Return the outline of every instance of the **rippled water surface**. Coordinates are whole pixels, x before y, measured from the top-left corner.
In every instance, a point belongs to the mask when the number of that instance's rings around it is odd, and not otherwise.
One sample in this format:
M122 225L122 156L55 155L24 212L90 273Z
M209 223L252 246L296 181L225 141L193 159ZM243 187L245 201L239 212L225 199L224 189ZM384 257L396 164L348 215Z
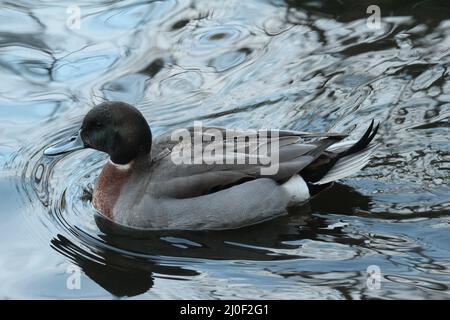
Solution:
M115 296L141 298L218 298L397 299L449 298L450 270L450 70L450 6L444 1L378 1L382 17L379 29L368 28L366 9L373 1L154 1L78 1L82 17L80 28L67 28L69 2L16 0L0 2L0 298L111 298ZM126 101L140 108L156 134L200 120L210 124L238 127L344 131L358 124L351 137L359 136L373 117L381 122L378 151L368 168L341 182L287 216L241 230L221 232L157 232L141 237L104 234L97 225L90 199L95 179L106 159L104 154L87 150L54 159L42 157L42 150L75 131L84 115L94 104L110 99ZM381 270L381 289L367 287L367 267L376 266ZM77 265L81 270L80 290L69 290L66 284Z

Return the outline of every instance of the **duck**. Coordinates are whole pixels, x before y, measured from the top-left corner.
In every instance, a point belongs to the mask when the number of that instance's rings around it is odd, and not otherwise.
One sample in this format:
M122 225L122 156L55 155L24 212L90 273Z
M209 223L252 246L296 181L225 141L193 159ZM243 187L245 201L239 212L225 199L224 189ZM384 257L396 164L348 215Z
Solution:
M301 205L328 187L335 181L352 175L366 166L374 154L377 144L372 142L378 130L379 124L374 127L374 119L359 140L343 140L350 134L328 132L322 133L288 130L269 130L231 129L215 126L202 126L195 122L193 127L174 129L154 137L148 123L142 113L133 106L121 101L106 101L91 108L85 116L79 130L69 138L44 150L44 156L53 157L83 149L93 149L110 155L96 181L91 202L97 213L117 224L132 228L148 230L212 230L235 229L259 223L287 214L289 208Z

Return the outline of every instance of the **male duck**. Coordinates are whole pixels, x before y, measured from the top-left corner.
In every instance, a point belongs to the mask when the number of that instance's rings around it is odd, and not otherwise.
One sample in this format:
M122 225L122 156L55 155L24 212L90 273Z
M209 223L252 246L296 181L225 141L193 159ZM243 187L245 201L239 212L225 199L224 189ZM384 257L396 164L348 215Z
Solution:
M227 130L219 127L206 127L200 132L194 128L185 129L191 136L187 140L173 139L175 130L152 139L151 129L143 116L136 108L122 102L109 101L96 106L88 112L77 135L44 151L44 155L56 155L85 148L91 148L108 153L110 157L98 178L93 195L93 205L102 214L117 223L141 229L187 229L191 230L236 228L270 219L285 213L287 208L303 202L335 180L351 175L366 165L375 148L371 143L379 126L373 127L373 121L359 141L340 142L347 134L325 133L312 133L284 130L272 131L264 141L262 131L256 131L253 136L261 139L251 142L251 131L234 131L234 137L215 141L217 133L225 134ZM180 152L180 147L194 147L194 153L205 152L213 142L233 146L222 153L217 151L217 156L225 161L208 162L204 159L199 162L182 163L173 156ZM268 165L253 161L230 163L227 159L235 157L247 160L251 159L250 150L260 150L277 145L277 170L265 175L261 171ZM244 141L244 147L234 144L237 140ZM200 148L196 150L195 144L200 140Z

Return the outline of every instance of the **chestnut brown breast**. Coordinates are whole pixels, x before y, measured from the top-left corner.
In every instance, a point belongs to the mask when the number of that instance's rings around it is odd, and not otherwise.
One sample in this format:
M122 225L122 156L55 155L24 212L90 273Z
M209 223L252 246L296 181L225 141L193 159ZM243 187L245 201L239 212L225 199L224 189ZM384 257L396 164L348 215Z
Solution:
M99 212L108 217L112 218L112 212L123 187L127 181L131 174L132 165L125 168L122 168L108 161L103 168L98 178L93 195L93 205Z

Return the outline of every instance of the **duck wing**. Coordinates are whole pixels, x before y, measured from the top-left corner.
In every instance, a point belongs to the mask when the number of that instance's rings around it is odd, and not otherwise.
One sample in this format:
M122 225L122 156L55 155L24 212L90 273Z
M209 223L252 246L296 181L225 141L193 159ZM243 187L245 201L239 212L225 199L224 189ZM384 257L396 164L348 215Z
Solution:
M329 133L313 133L283 130L278 131L250 130L232 130L219 127L203 127L201 131L191 128L177 129L154 139L151 156L152 160L152 192L160 196L179 198L186 198L204 195L231 187L235 185L259 178L265 177L281 183L300 171L323 154L328 147L344 138L347 134Z
M177 138L177 132L181 129L175 129L159 136L153 139L151 157L152 159L164 157L171 151L174 146L180 142ZM300 139L327 138L337 138L340 140L348 136L348 134L342 133L334 133L330 132L326 133L316 132L311 132L288 130L272 130L270 131L278 135L278 137L296 137ZM255 133L255 130L233 129L217 126L208 126L203 128L202 132L196 132L194 127L183 128L180 130L186 130L191 136L193 138L199 134L203 140L203 137L209 138L210 136L211 129L218 132L225 137L227 132L232 131L233 133L238 139ZM266 132L262 130L256 131L258 136Z

